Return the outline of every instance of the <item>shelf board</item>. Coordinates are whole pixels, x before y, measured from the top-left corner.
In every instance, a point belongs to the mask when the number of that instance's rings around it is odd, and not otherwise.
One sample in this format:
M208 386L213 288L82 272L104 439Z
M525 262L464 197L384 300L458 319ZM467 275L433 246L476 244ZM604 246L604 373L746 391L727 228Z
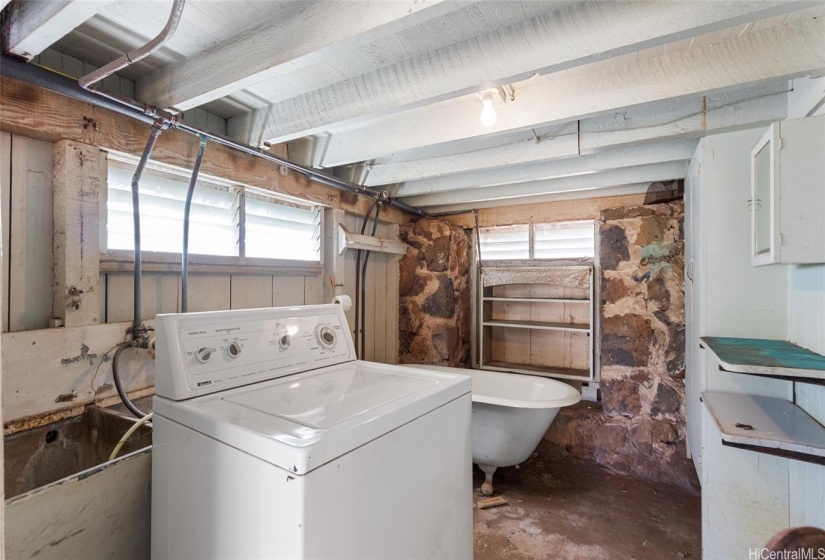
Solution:
M508 372L522 373L544 377L563 378L570 379L583 380L587 381L590 377L590 371L587 369L580 369L522 364L498 361L493 361L482 363L481 369Z
M701 397L720 431L723 445L774 455L817 464L825 465L825 427L792 402L781 399L741 394L713 392L704 392Z
M724 371L784 379L803 382L825 384L825 357L786 341L774 340L715 337L700 337L701 346L707 349L720 364L720 368Z
M580 332L590 332L590 326L585 324L559 323L532 321L518 321L496 320L483 321L483 326L514 328L548 330L556 330Z
M515 302L524 302L547 303L590 303L590 299L576 299L554 298L542 298L520 297L483 297L483 301L492 301Z

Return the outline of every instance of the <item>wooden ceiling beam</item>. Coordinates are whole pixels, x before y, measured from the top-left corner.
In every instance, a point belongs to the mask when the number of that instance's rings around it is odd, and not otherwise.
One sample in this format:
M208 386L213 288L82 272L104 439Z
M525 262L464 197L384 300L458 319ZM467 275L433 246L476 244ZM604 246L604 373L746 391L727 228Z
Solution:
M683 160L658 163L611 170L595 173L520 183L510 185L487 187L403 197L403 201L408 204L412 204L431 212L450 211L454 209L461 209L518 204L518 200L530 197L575 192L586 192L593 196L600 196L600 190L611 187L685 178L688 159Z
M149 136L150 126L142 122L29 84L3 77L0 81L0 130L50 142L67 139L139 157ZM345 192L310 181L302 173L290 172L282 176L278 164L216 144L208 144L200 173L244 185L252 186L359 215L366 215L371 199ZM161 134L152 155L153 161L185 169L191 169L198 149L198 138L178 130L167 130ZM409 215L393 207L385 207L381 213L381 221L400 224L409 221Z
M282 14L253 26L233 37L180 62L160 68L137 82L137 99L161 108L173 108L182 111L195 107L254 85L269 78L268 74L282 66L300 65L310 58L320 56L326 49L332 49L357 36L367 34L388 34L437 16L457 7L449 4L441 5L442 0L431 0L420 2L416 0L333 2L324 1L293 3L294 9L286 18Z
M273 142L282 142L344 126L351 127L384 116L483 90L492 86L522 81L534 74L543 75L734 26L811 5L795 2L610 2L587 1L570 3L555 11L364 74L272 105L249 116L235 117L254 121L246 128L252 136ZM478 129L479 103L472 120ZM331 159L328 165L339 165L338 161Z
M396 156L384 158L373 164L358 164L354 167L365 167L364 171L352 170L352 177L366 173L365 186L374 186L430 180L438 181L440 176L456 174L474 174L482 171L521 165L644 143L691 138L765 124L786 118L789 105L789 85L785 80L765 85L686 99L669 100L627 108L614 113L550 127L540 127L495 136L476 138L401 153Z
M737 36L721 40L697 41L693 47L649 57L630 55L598 62L531 80L517 88L515 101L497 103L498 122L490 129L479 124L480 104L475 95L458 98L376 120L367 125L334 133L326 149L324 167L343 165L426 146L599 115L640 104L692 96L823 72L825 67L825 18L811 17L802 21L765 28L757 26Z
M3 48L4 52L30 60L101 10L110 0L15 0L9 4L3 28Z

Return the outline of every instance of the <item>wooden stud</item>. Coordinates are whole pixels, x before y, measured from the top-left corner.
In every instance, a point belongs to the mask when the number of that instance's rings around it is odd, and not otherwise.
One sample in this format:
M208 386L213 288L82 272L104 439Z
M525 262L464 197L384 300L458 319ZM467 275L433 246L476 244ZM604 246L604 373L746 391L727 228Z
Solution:
M63 320L63 325L68 327L98 324L100 315L99 305L99 196L101 187L105 188L106 177L102 175L101 154L98 148L69 140L60 140L54 144L54 204L53 208L54 226L54 289L53 316Z

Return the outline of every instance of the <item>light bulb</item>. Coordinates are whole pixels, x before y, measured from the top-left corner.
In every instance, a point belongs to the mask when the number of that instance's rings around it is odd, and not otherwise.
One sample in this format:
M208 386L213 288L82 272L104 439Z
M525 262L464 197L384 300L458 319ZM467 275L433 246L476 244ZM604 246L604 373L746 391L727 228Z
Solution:
M492 94L485 94L482 99L483 107L480 115L480 119L482 126L489 128L495 124L496 120L496 113L493 107Z

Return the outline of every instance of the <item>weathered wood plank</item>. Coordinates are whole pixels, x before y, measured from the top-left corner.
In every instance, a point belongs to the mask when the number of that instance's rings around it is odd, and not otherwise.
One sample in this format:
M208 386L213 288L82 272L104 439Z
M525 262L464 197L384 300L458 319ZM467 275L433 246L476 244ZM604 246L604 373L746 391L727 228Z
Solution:
M111 323L113 324L47 329L2 334L0 341L2 346L3 398L4 419L7 425L16 420L61 410L74 408L116 395L111 375L111 352L101 364L104 354L126 338L126 329L130 323ZM130 391L152 387L154 379L154 366L146 352L128 350L123 353L121 366L125 388Z
M21 82L3 77L0 81L0 130L52 142L62 139L67 139L139 157L149 135L149 125L133 119ZM371 202L368 198L348 193L310 181L303 175L293 172L281 175L277 164L218 145L210 145L201 169L203 175L210 175L363 215ZM198 139L180 131L170 130L161 134L151 160L190 170L198 148ZM386 208L381 219L391 223L405 223L410 215L394 208Z
M231 286L231 277L228 275L216 275L205 274L201 275L190 275L189 280L189 312L224 310L230 309Z
M180 279L177 275L159 274L144 274L141 281L141 319L146 320L154 319L158 313L174 313L179 311L179 304ZM108 274L106 289L106 323L113 323L131 321L133 317L133 302L134 280L133 276L128 274Z
M14 136L12 140L12 171L8 243L9 269L7 288L9 293L8 330L16 331L49 327L53 304L52 284L53 280L53 220L52 193L53 147L51 143Z
M273 281L272 292L273 306L276 307L300 305L304 304L305 277L288 277L274 276Z
M3 46L5 51L29 60L63 37L95 14L112 0L65 0L46 2L35 0L18 0L10 5L5 21Z
M755 375L796 377L801 381L808 379L825 380L825 357L787 341L777 340L713 337L700 337L701 342L726 371Z
M9 300L8 293L10 260L9 255L9 248L10 230L9 226L10 218L11 166L11 156L12 134L0 133L0 221L2 221L2 254L2 296L2 332L8 332L8 311Z
M269 275L265 276L249 276L233 275L231 279L231 309L243 309L273 307L273 277Z
M400 269L399 271L400 255L387 255L385 292L386 296L386 307L384 313L384 325L385 363L394 364L398 363L399 327ZM399 239L399 225L388 225L386 234L389 239Z
M626 195L588 198L576 200L561 200L527 205L505 206L494 208L484 208L478 210L478 226L483 227L509 225L521 223L546 223L560 221L592 219L598 219L601 210L608 208L639 205L643 203L645 194L630 194ZM465 213L445 216L442 219L465 229L472 229L476 227L475 215L471 210Z
M79 326L99 323L100 318L99 301L99 257L100 253L99 234L99 198L101 189L106 185L106 172L105 159L97 147L68 140L59 140L54 145L54 289L53 316L63 320L64 326Z
M75 477L53 484L11 500L7 508L8 516L6 527L9 558L38 558L44 560L60 560L72 558L128 558L138 560L149 560L150 513L151 451L139 451L116 462L105 464L97 468L91 476Z

